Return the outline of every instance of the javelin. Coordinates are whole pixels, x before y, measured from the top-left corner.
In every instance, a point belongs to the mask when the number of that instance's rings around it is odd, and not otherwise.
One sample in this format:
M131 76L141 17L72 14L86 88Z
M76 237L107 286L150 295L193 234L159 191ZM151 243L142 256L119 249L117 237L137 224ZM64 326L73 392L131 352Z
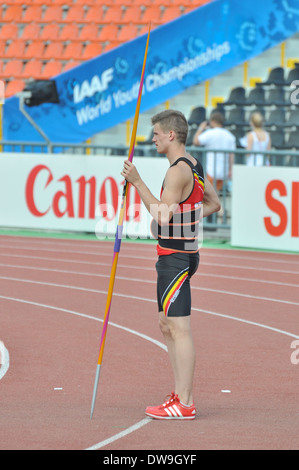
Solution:
M105 313L100 344L100 348L96 373L93 393L90 418L92 418L94 410L95 403L103 355L106 336L108 324L115 277L122 236L125 206L129 183L125 180L123 191L118 224L115 237L114 252L109 284L106 305ZM151 25L149 28L145 50L142 70L138 96L132 132L129 150L129 155L128 160L132 162L135 145L138 120L141 100L142 90L144 79L145 68L148 48Z

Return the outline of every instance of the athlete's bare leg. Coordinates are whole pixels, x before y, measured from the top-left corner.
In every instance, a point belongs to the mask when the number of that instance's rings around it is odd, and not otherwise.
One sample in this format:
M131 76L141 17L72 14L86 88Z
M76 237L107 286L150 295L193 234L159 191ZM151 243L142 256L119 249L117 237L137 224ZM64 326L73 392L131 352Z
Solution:
M168 352L174 375L175 385L175 392L183 403L190 406L193 402L193 380L195 365L195 351L191 332L190 321L190 316L174 317L165 317L164 312L159 312L159 322L160 328L166 342Z

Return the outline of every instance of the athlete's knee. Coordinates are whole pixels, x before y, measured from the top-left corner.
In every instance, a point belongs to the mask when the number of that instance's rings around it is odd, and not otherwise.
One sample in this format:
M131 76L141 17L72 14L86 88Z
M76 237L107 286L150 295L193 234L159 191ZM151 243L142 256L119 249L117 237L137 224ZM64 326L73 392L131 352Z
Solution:
M159 324L162 334L171 338L174 339L184 336L190 332L190 326L189 317L181 316L183 317L167 317L163 314L160 314Z
M165 312L161 312L160 315L159 320L159 324L160 330L164 336L171 336L171 329L169 325L169 322L167 318L164 313Z
M160 313L159 324L160 329L164 337L167 338L174 339L177 335L177 331L176 322L174 322L172 317L167 317L164 313Z

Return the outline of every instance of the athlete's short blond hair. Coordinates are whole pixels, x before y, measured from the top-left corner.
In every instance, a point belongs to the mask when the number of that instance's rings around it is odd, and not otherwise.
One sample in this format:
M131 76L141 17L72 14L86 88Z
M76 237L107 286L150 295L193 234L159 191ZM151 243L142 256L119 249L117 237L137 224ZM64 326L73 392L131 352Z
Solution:
M152 125L159 124L161 128L165 133L173 130L176 134L177 139L179 143L186 144L187 137L188 133L188 123L186 117L180 111L172 110L166 110L157 114L152 117Z

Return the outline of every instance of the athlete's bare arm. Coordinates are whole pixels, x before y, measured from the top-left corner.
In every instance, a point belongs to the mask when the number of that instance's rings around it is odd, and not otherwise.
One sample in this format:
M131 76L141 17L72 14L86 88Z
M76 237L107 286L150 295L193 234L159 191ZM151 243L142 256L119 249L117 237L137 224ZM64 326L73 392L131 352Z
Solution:
M221 204L217 194L212 185L206 177L205 180L205 189L203 201L203 217L205 217L210 215L215 212L218 212L221 208Z
M155 220L161 225L167 224L173 215L182 199L182 195L185 187L188 182L188 178L187 173L177 166L169 168L166 174L164 184L164 189L160 200L153 195L141 178L135 166L129 161L125 159L122 175L125 179L135 187L147 209Z

